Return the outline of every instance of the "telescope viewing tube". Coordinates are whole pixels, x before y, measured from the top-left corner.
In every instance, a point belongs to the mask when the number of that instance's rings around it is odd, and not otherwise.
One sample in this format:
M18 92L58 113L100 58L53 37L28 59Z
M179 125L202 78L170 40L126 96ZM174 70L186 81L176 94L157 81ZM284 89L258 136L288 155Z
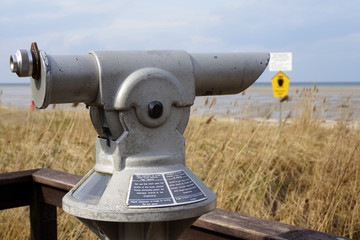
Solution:
M196 96L214 95L235 94L244 90L250 86L262 73L268 64L269 58L269 53L198 53L190 54L183 51L166 51L101 51L75 55L48 55L43 51L39 51L38 64L40 67L40 73L37 79L31 78L31 84L32 94L37 108L45 108L50 104L81 102L91 105L99 105L99 99L96 99L98 92L102 90L99 86L101 81L101 74L118 74L125 77L135 70L143 67L152 66L168 70L171 73L184 66L174 60L180 56L182 57L182 62L192 67L193 83L187 83L188 86L194 84ZM16 54L11 56L10 60L11 70L17 73L19 77L28 77L32 75L32 65L27 63L34 61L28 50L18 50ZM111 63L112 71L104 73L104 62ZM116 82L112 82L113 89L117 89L116 85L120 85L122 81L116 80ZM130 71L128 67L137 62L140 58L144 64L133 65ZM168 58L162 62L158 61L160 57Z

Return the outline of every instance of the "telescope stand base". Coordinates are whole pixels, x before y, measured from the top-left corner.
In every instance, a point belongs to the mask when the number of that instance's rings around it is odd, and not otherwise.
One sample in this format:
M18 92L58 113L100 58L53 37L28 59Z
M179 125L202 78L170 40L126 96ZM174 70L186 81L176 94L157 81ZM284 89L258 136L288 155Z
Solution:
M83 223L90 229L102 240L175 240L189 227L198 219L198 217L192 218L179 220L159 222L129 223L131 222L111 222L101 221L79 218L78 219Z

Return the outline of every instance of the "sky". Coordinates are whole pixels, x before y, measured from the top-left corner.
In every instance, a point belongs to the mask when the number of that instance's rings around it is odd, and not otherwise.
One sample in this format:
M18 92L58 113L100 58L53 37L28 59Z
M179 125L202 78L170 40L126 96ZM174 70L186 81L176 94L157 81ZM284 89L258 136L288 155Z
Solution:
M10 72L9 57L19 49L29 49L32 42L37 42L39 49L49 54L77 54L86 53L91 50L146 50L179 49L194 53L237 52L292 52L293 62L292 71L283 72L290 78L290 82L360 82L359 72L360 56L360 0L354 0L291 0L217 0L195 1L153 0L149 1L125 0L51 0L30 0L26 1L0 0L0 83L27 83L30 79L18 78L16 74ZM269 83L276 72L270 72L268 68L257 81Z

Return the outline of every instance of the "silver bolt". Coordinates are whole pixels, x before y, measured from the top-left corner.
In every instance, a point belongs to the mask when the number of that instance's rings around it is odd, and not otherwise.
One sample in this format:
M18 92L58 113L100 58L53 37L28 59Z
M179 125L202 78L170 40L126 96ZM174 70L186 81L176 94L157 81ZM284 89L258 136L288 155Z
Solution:
M15 73L20 77L28 77L32 75L33 69L33 58L32 54L29 50L25 50L21 49L16 51L16 53L10 56L10 67L11 71Z

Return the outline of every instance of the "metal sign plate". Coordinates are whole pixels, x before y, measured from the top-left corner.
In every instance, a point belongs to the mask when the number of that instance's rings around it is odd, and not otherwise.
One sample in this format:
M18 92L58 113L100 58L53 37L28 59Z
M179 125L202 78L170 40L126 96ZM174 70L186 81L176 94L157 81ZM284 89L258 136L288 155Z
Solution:
M131 179L126 203L129 208L141 208L164 207L182 205L201 201L207 199L206 195L203 192L197 185L182 169L178 171L161 173L151 174L134 174Z
M290 52L285 52L281 53L270 53L269 71L292 71L292 53Z
M272 78L272 82L273 92L274 97L283 97L287 95L289 86L289 79L284 73L280 72L279 72Z

